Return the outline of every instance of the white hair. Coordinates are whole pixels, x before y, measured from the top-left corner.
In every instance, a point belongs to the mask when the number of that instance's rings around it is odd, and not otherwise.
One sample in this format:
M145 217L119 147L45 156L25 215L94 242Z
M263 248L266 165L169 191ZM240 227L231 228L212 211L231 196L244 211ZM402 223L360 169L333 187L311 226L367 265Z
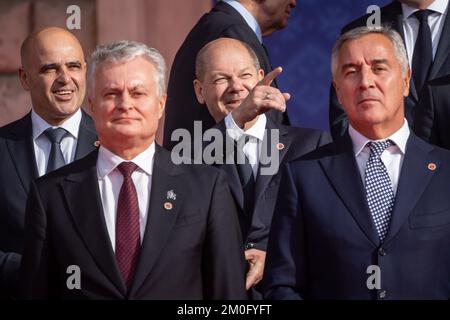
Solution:
M94 76L96 68L102 63L106 61L112 61L117 63L129 61L139 57L143 57L153 64L156 70L155 80L158 85L157 90L158 95L161 96L166 93L166 64L162 56L159 51L142 43L125 40L117 41L104 45L99 45L92 54L88 66L87 80L89 91L94 92Z
M379 34L383 35L389 39L393 45L394 49L394 54L401 67L403 76L404 76L409 68L409 65L406 50L402 39L398 32L393 29L389 26L385 25L386 26L376 27L377 28L364 26L353 29L341 35L336 42L333 48L332 53L332 57L331 62L333 79L336 75L337 69L337 62L340 50L345 42L358 39L366 35L371 34Z

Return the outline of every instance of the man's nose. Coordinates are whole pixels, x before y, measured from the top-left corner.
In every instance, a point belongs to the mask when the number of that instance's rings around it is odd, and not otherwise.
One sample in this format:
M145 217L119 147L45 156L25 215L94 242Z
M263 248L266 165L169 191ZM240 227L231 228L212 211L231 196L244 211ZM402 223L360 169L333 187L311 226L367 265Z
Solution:
M61 83L66 84L69 82L70 82L70 76L67 69L65 68L61 68L58 73L57 81Z
M234 77L230 79L230 87L231 91L235 92L239 92L244 90L245 88L243 85L243 80L238 77Z
M361 89L366 89L370 88L374 86L374 76L373 71L369 68L363 68L361 69L360 78L360 85Z
M120 109L126 110L131 108L133 104L132 101L131 96L127 93L125 92L118 96L116 104L117 108Z

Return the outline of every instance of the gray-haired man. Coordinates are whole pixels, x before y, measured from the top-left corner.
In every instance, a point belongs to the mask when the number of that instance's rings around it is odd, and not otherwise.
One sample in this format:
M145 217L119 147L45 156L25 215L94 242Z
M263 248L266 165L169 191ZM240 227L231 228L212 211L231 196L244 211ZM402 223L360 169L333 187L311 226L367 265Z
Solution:
M173 165L170 153L157 146L154 141L158 121L163 112L165 103L165 63L158 51L140 43L121 41L100 47L93 53L88 74L89 103L99 135L100 148L86 157L32 184L27 210L26 242L23 265L23 293L25 298L102 299L245 299L244 258L236 212L224 175L217 170L206 166Z

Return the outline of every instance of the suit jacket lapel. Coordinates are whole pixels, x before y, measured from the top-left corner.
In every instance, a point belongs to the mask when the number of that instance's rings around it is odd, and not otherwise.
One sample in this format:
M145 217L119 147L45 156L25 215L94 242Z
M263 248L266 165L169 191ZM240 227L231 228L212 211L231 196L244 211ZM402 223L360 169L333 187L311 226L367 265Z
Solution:
M351 140L347 132L345 136L329 147L331 152L330 157L325 157L319 160L324 171L339 196L361 229L374 246L378 246L379 239L372 221L364 193L364 188L354 155Z
M79 133L76 150L75 155L75 160L80 159L85 156L91 152L96 148L95 143L97 137L94 124L91 118L82 110L82 116L80 124Z
M169 238L178 215L179 210L182 206L184 201L183 192L185 187L184 182L179 173L178 167L172 164L169 152L156 145L150 199L147 223L144 237L141 249L141 253L131 289L130 295L134 296L151 272L159 256L164 249L166 243ZM170 197L168 191L172 191L175 196Z
M385 244L392 240L399 231L412 211L434 174L434 171L427 169L427 165L431 162L437 165L439 169L440 161L431 157L429 154L433 147L425 143L421 140L411 133L409 138L398 184L394 209L392 214L390 226L385 240Z
M255 192L255 204L262 195L266 189L269 183L273 178L277 174L269 175L261 175L261 168L277 165L279 169L286 155L292 140L285 128L276 126L272 119L267 117L266 132L265 132L261 150L260 159L267 156L272 161L267 164L259 163L258 175L256 179ZM279 134L279 141L272 141L272 130L278 130ZM278 152L278 163L272 163L273 159L271 156L271 151ZM280 151L278 147L273 149L274 145L283 145L283 147Z
M127 290L117 265L115 255L112 248L104 217L98 185L96 166L97 156L98 152L93 152L83 159L86 170L68 176L61 184L67 203L75 225L79 233L92 257L103 272L117 288L121 295L125 295Z
M441 35L436 53L429 77L429 81L434 79L448 74L438 74L444 62L450 60L450 37L448 36L450 33L450 15L447 13L444 23L443 29Z
M31 113L29 113L18 122L13 132L11 132L11 138L6 141L9 152L12 158L21 181L26 193L28 193L31 181L38 177L37 169L34 150L32 134Z

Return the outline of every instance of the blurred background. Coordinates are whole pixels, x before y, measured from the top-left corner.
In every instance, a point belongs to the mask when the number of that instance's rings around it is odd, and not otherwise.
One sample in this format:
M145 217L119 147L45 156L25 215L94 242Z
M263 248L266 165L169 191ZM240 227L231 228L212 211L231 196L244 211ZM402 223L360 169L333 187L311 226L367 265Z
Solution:
M66 20L71 16L66 11L70 5L78 5L81 10L81 30L72 30L82 44L86 56L90 55L96 45L114 40L125 39L143 42L158 49L162 53L170 67L177 50L190 30L201 16L212 8L215 1L211 0L0 0L0 127L25 115L31 107L28 93L22 89L17 73L20 63L20 45L29 33L46 26L55 26L66 27ZM263 40L269 51L273 66L282 66L284 70L277 80L282 91L291 93L292 98L288 105L292 124L328 130L328 97L331 79L330 64L331 48L344 25L365 13L369 5L384 6L389 0L297 0L297 5L286 28ZM162 138L159 134L158 141Z

